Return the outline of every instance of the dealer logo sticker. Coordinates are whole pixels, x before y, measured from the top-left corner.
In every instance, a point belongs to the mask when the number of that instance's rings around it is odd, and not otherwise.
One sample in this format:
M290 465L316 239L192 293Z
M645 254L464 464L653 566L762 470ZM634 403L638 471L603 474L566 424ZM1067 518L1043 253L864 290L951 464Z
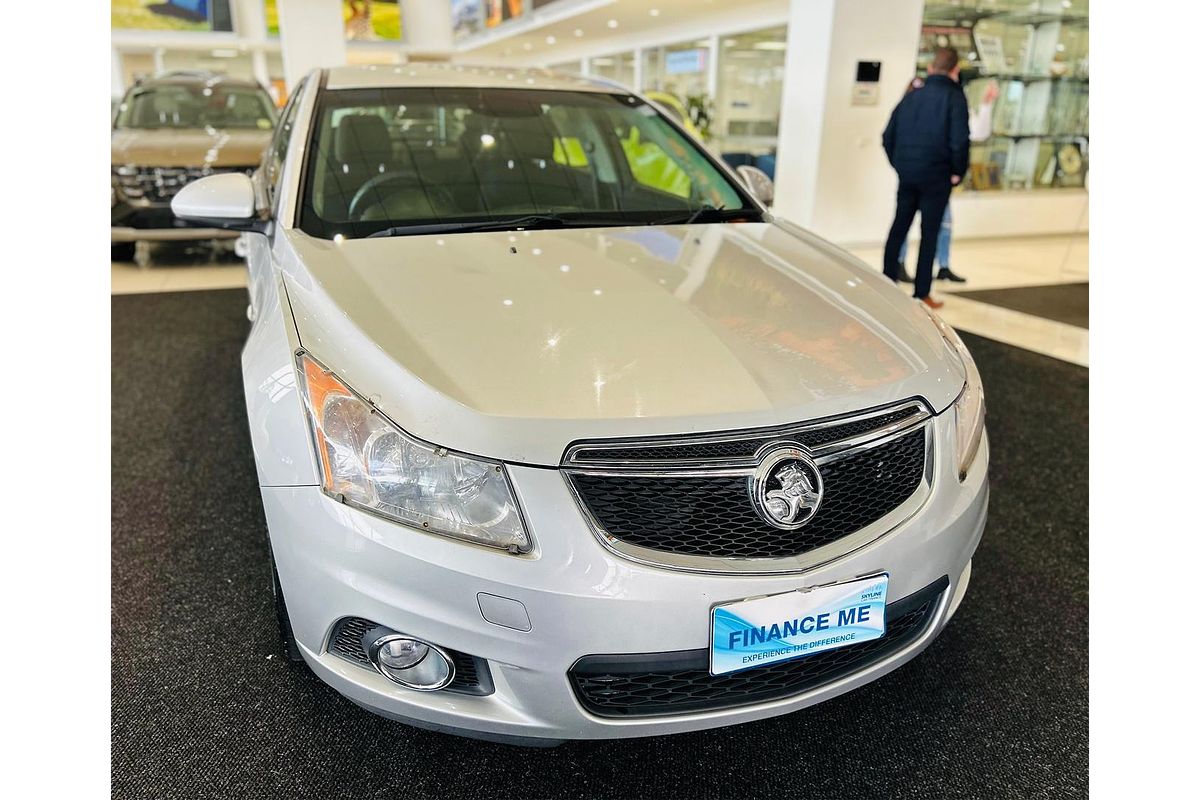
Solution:
M751 500L758 515L772 526L786 530L798 529L811 520L816 514L823 497L823 484L819 469L809 454L794 443L782 443L770 446L762 452L759 463L749 482Z

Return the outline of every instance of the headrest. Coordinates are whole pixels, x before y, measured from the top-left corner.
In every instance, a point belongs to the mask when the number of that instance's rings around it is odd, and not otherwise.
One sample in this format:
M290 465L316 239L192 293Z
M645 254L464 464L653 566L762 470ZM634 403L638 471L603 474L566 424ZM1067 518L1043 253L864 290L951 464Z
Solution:
M530 119L522 119L518 125L510 125L514 121L510 119L507 133L514 148L520 156L528 158L552 159L554 150L554 139L551 131L540 117Z
M376 115L364 114L345 116L340 120L335 131L335 142L334 155L336 160L343 163L376 160L390 161L392 154L392 144L384 121Z
M500 159L523 158L552 159L554 151L554 140L551 132L544 121L537 117L497 119L487 126L470 119L462 137L468 152L482 156ZM485 135L490 143L485 147L481 138Z

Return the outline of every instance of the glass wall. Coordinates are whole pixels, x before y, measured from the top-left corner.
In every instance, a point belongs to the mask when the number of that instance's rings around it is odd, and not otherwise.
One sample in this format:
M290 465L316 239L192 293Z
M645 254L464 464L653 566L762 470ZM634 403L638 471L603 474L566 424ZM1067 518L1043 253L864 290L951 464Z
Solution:
M634 88L635 80L635 54L633 50L609 56L593 57L589 61L590 76L612 80L629 87Z
M690 98L707 98L709 62L712 56L708 38L642 50L642 89L668 92L691 106Z
M786 25L720 38L720 61L711 138L720 152L755 158L774 155L778 142L778 131L782 94L787 31Z
M566 74L577 75L582 73L583 69L583 63L579 59L574 61L562 62L549 65L548 69Z
M711 37L641 48L640 53L627 52L589 59L591 75L612 79L642 91L670 94L676 99L681 113L685 112L699 133L718 153L726 154L730 163L756 165L773 175L781 103L787 28L783 25L720 37L714 50ZM640 86L634 86L634 60L640 56ZM717 59L715 96L710 90L713 59ZM675 105L659 98L669 109ZM554 65L560 70L567 65Z
M1087 0L929 0L926 6L916 73L923 76L937 46L954 46L962 57L961 78L970 105L972 128L971 168L965 186L975 191L1083 187L1088 167L1089 51L1089 8Z

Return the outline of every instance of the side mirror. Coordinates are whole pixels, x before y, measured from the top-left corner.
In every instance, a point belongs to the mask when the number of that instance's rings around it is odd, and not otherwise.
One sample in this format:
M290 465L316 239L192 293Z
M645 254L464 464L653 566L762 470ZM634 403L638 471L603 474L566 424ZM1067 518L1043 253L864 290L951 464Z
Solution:
M772 206L774 195L773 182L769 176L758 167L746 165L736 167L736 172L754 197L767 206Z
M180 189L171 202L172 212L181 220L201 226L243 231L264 232L267 223L255 214L255 193L251 179L240 171L211 175L189 183Z

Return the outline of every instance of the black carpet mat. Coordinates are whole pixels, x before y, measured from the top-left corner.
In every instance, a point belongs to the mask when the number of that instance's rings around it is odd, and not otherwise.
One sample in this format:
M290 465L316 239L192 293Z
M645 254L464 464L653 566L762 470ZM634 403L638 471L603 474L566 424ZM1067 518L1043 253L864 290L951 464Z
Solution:
M986 290L956 291L955 296L994 305L1083 328L1089 328L1089 283L1074 283Z
M121 798L418 798L486 797L507 798L1008 797L1019 798L1081 796L1088 790L1087 370L977 337L966 336L986 380L992 450L992 500L990 524L976 556L970 591L953 623L923 655L872 685L805 711L742 726L660 738L566 745L552 750L525 750L421 731L371 715L343 699L306 670L280 660L270 592L265 533L245 418L238 357L247 328L243 290L113 297L112 305L112 794Z

